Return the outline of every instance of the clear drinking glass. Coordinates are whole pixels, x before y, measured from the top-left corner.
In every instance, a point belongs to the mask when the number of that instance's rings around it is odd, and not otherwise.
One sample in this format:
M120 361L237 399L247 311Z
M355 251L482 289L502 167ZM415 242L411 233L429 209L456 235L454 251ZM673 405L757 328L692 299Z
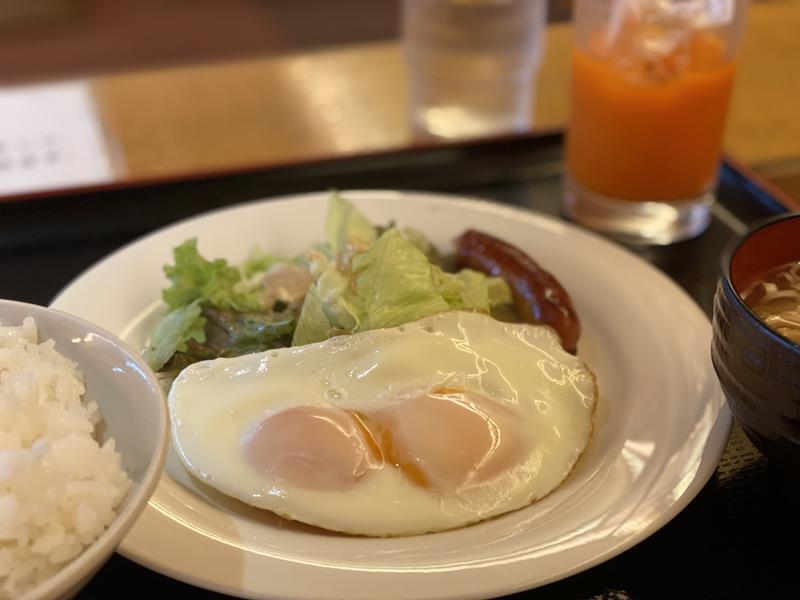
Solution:
M735 59L743 29L747 0L574 0L575 41L572 52L571 113L567 133L564 211L576 221L630 243L666 244L696 236L707 228L718 177L723 130L736 68Z
M547 11L547 0L403 0L403 43L409 75L410 99L410 117L414 131L424 137L453 138L474 137L526 131L531 127L535 77L542 53L542 37Z

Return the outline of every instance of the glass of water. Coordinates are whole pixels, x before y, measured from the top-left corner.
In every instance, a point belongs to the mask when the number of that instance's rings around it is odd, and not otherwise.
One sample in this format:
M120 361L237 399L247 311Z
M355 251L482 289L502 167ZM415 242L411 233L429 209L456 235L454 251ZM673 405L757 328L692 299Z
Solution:
M535 78L542 55L543 30L546 23L547 0L403 0L403 45L409 72L410 118L415 133L423 137L450 139L488 136L527 131L531 128Z

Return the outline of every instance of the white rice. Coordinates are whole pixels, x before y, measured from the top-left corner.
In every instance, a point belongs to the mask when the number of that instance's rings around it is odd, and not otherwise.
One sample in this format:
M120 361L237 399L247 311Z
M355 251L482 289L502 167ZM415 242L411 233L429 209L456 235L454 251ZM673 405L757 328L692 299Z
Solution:
M36 323L28 317L20 327L0 327L0 598L14 598L28 591L57 572L101 535L115 517L116 510L131 485L111 438L100 447L94 437L95 425L102 419L97 404L81 402L85 387L77 365L58 353L51 339L39 344Z

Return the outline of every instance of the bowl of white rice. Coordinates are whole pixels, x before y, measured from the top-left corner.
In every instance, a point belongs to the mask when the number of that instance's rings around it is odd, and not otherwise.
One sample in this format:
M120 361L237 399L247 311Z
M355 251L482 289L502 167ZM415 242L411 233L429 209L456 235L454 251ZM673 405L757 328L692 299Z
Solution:
M73 596L110 557L146 505L159 480L167 448L167 417L163 393L156 378L138 353L111 334L79 318L49 308L0 299L0 598L50 599Z

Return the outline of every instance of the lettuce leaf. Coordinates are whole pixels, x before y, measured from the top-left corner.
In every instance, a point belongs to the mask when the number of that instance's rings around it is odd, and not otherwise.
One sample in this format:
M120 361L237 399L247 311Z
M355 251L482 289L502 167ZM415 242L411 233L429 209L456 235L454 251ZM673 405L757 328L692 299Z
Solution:
M354 307L358 324L353 331L359 331L400 325L450 308L449 302L437 291L435 276L438 269L431 264L422 251L402 236L397 229L389 229L365 252L356 256L352 262L353 281L355 290L351 302Z
M203 345L206 338L205 328L206 320L202 313L203 307L212 306L221 310L229 309L241 312L266 311L261 300L263 291L260 285L244 281L239 269L229 265L225 259L208 260L201 256L197 248L197 239L189 239L178 246L173 250L174 264L165 266L164 271L172 284L161 293L169 311L157 324L151 336L151 341L143 356L156 372L163 367L176 352L186 352L189 340Z
M263 290L258 286L249 285L242 280L242 275L238 268L229 265L225 259L206 260L197 249L197 239L189 239L174 249L174 264L165 266L163 270L172 283L162 294L164 300L170 309L182 308L197 300L219 308L228 308L244 312L249 311L262 310L261 297Z
M244 313L232 310L220 310L213 308L203 308L203 315L206 319L206 350L216 357L232 357L290 345L295 323L293 319L276 319L273 313Z
M453 274L443 272L444 282L440 285L448 287L439 289L445 295L444 289L452 290L447 298L452 308L476 309L485 312L490 312L492 308L500 305L511 304L513 300L512 292L506 281L498 277L490 277L480 272L469 269L465 269Z
M292 343L293 346L303 345L323 340L329 338L329 332L334 328L323 309L317 286L312 286L307 293L305 297L293 336Z
M335 192L331 194L325 227L329 245L334 257L352 249L361 250L368 248L377 238L377 230L355 206Z
M301 311L293 342L296 345L321 341L337 333L350 333L400 325L440 312L453 309L470 309L488 312L496 305L510 303L512 297L510 289L502 279L487 276L476 271L464 270L454 274L446 273L430 262L423 251L396 229L388 229L365 251L355 255L350 264L339 270L336 265L322 262L325 268L307 295Z
M404 227L399 230L403 237L413 244L422 251L430 262L436 264L440 264L442 259L438 251L422 232L410 227Z
M250 278L259 273L265 272L277 264L293 262L282 257L264 253L259 247L253 247L248 257L241 265L241 272L245 278Z
M151 343L144 353L144 357L153 370L157 371L163 367L176 352L185 352L187 348L187 342L192 339L200 343L205 342L205 319L201 314L200 299L197 299L187 305L168 312L157 324L151 336Z

